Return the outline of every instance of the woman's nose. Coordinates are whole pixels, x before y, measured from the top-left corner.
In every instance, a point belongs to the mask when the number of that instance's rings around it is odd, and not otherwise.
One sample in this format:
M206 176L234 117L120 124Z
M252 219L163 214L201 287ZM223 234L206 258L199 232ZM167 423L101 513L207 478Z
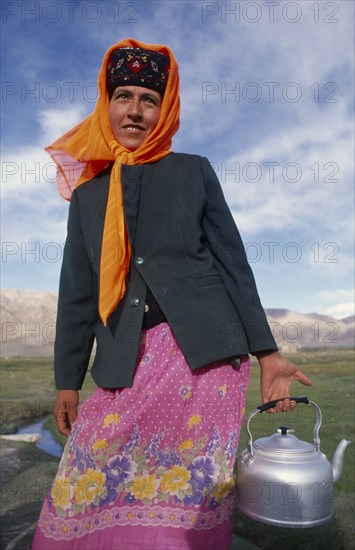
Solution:
M129 102L128 111L128 116L130 116L135 119L137 118L141 118L142 116L142 107L139 101L137 100L132 100Z

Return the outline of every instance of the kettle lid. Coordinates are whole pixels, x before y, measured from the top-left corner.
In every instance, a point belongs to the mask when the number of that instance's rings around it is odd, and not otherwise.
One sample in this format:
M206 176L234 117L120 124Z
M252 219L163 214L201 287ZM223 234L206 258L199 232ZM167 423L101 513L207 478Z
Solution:
M310 443L300 440L288 432L292 431L286 426L280 426L275 434L269 437L258 438L254 443L254 448L264 451L275 453L309 453L314 452L315 450L314 446Z

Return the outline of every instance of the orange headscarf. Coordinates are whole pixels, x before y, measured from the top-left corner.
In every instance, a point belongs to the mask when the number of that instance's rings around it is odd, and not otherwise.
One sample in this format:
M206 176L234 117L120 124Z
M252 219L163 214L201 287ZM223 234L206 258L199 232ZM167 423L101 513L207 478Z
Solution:
M99 314L105 326L109 316L114 310L126 291L125 279L130 266L130 248L124 218L121 181L121 164L142 164L157 161L171 152L171 141L179 126L180 105L178 65L172 52L167 46L143 43L134 39L125 39L109 48L105 54L98 78L99 97L93 113L45 149L57 164L57 189L63 197L70 200L73 189L91 179L106 167L110 162L114 162L110 180L110 186L105 221L100 263L100 279ZM160 116L157 125L140 147L133 151L128 150L116 141L112 132L109 117L109 100L106 83L107 64L112 50L129 47L138 48L160 52L170 58L170 70L167 85L161 106Z

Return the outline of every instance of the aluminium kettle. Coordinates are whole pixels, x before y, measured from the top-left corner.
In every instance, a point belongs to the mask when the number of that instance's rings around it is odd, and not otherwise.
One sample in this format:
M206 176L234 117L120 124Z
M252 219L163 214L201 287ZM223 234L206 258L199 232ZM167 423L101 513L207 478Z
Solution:
M251 412L247 420L246 428L249 437L248 446L237 458L236 467L237 509L247 516L261 522L281 527L303 528L321 525L329 521L333 513L333 485L340 477L345 449L351 442L345 439L341 440L333 456L332 465L320 450L319 430L322 420L321 410L317 404L306 397L292 397L288 399L301 403L310 404L316 408L317 417L313 432L313 444L297 439L286 426L280 426L275 434L253 441L249 426L252 418L257 414L274 407L278 400L260 405Z

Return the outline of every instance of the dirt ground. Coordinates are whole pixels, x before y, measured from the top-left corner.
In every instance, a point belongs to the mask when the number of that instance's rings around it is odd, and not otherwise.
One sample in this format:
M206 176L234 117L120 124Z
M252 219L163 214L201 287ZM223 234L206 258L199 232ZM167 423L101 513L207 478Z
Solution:
M51 480L54 476L58 465L57 459L37 449L33 444L1 440L0 450L1 466L0 473L1 495L1 538L0 547L4 550L30 550L32 539L44 496Z

